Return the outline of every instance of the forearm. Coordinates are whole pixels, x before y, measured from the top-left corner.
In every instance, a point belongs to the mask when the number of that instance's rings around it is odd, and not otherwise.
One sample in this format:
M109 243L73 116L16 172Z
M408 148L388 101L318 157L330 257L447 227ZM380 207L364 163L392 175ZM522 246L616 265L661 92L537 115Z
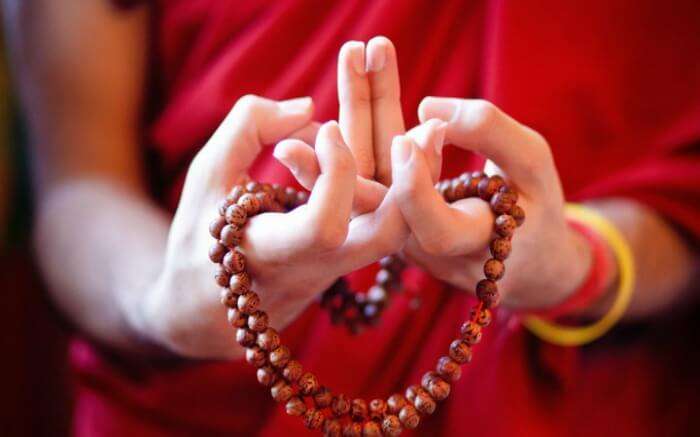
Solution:
M59 184L43 193L38 204L34 235L34 241L40 266L43 271L53 298L74 323L91 336L111 346L133 350L143 349L149 342L140 313L142 298L156 286L162 270L169 223L168 217L143 195L134 193L113 183L85 180Z

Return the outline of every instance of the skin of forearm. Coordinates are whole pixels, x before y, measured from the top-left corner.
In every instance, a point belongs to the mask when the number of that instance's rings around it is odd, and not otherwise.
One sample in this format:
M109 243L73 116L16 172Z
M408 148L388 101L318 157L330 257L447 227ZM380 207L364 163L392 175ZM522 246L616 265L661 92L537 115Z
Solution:
M92 180L81 180L63 183L44 192L38 203L34 235L35 248L40 266L50 287L50 293L58 305L80 329L101 342L117 348L131 350L145 350L153 348L151 343L140 327L144 321L135 319L141 312L138 307L146 294L156 287L162 269L169 223L169 217L145 197L115 183Z

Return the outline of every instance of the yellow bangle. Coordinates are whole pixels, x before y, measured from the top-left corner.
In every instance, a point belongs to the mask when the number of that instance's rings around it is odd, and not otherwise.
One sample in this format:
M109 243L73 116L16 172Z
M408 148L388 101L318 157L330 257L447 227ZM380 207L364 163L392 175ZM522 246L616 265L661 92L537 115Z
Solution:
M550 322L536 316L526 316L523 320L523 325L539 338L550 343L562 346L580 346L591 342L603 336L622 318L629 306L633 294L635 274L634 260L630 248L625 239L615 226L609 220L593 209L577 204L567 204L565 212L568 216L591 227L609 244L617 260L619 282L616 297L610 309L602 318L590 325L579 327L570 327Z

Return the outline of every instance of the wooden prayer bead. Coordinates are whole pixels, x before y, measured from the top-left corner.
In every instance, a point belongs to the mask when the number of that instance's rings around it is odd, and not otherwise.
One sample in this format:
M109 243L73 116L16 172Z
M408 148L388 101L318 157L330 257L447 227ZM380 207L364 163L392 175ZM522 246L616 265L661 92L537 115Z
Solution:
M296 206L296 201L297 197L296 190L288 186L285 190L285 194L284 205L288 208L292 208Z
M255 332L262 332L266 330L268 326L268 316L266 312L260 311L256 311L248 316L247 322L249 329Z
M508 214L517 201L517 195L514 191L506 190L500 190L491 198L490 203L492 209L495 214Z
M361 422L368 419L368 407L366 401L359 398L357 398L352 400L350 407L350 414L353 421Z
M227 196L226 199L232 204L236 203L240 198L242 195L246 193L246 192L245 188L239 185L235 185L231 190Z
M223 228L227 223L225 218L220 215L216 218L210 222L209 231L211 236L218 240L220 238L221 232Z
M235 308L229 308L227 312L228 323L237 328L241 328L247 325L247 315L243 314L237 307Z
M381 429L380 425L376 422L372 421L366 421L363 425L362 437L381 437L382 435Z
M385 269L380 269L377 273L375 279L376 284L383 287L387 287L392 281L393 280L393 276L391 272L389 270Z
M254 333L246 328L238 328L236 332L236 340L241 346L246 347L252 347L256 342L256 337Z
M498 191L501 187L505 185L505 182L502 177L498 175L493 176L484 178L479 182L478 187L478 195L484 200L489 201Z
M502 214L495 218L495 229L498 234L502 237L510 237L514 234L515 230L518 226L516 220L510 215L506 214Z
M398 416L394 415L387 415L382 422L382 431L385 437L396 437L400 435L403 430Z
M330 390L326 386L321 386L312 397L317 408L321 409L326 408L330 406L333 399L333 396Z
M489 248L491 255L495 258L502 261L506 259L509 255L511 251L511 241L506 238L497 238L491 241Z
M277 380L278 376L274 368L270 366L259 367L256 374L258 381L261 385L268 387L272 386Z
M483 327L488 326L492 320L492 316L491 311L487 309L483 309L477 313L476 308L471 309L471 318L476 321L476 323Z
M246 293L239 296L237 302L238 309L242 312L246 314L251 314L257 311L260 303L260 297L254 292L250 291Z
M381 420L384 416L387 410L387 406L386 402L382 399L373 399L369 404L369 415L371 419L377 421Z
M244 294L249 291L251 285L250 278L246 272L240 272L233 275L230 278L228 285L231 291L237 294Z
M220 236L220 240L221 244L228 248L232 249L239 245L242 240L243 234L242 228L233 225L227 224L222 228Z
M451 182L451 189L453 201L464 199L466 196L467 190L468 188L464 181L457 179L453 179Z
M252 216L258 213L260 209L260 204L258 200L253 193L246 193L241 196L238 200L237 205L240 205L244 209L247 216Z
M497 305L499 300L498 288L495 282L489 279L481 279L477 284L476 288L476 292L477 296L486 308L491 308Z
M410 403L414 403L415 400L417 395L417 392L419 388L417 385L412 385L407 388L405 393L405 397Z
M337 394L339 395L334 396L331 405L331 410L336 416L340 417L346 414L350 411L350 402L345 395L341 394Z
M324 418L322 412L313 408L309 408L304 414L304 422L306 427L310 429L319 429L323 426Z
M217 205L217 210L220 216L225 216L226 211L229 206L233 203L228 199L222 199Z
M296 195L296 202L295 206L305 205L308 201L309 195L308 193L303 191L299 191Z
M440 376L444 379L449 382L455 382L459 380L461 376L461 369L460 365L456 361L451 358L447 356L442 356L438 361L436 368L436 370Z
M234 249L227 252L223 258L222 264L226 269L229 273L233 274L238 273L244 270L245 266L245 257L239 250Z
M402 408L399 414L399 418L402 425L406 428L411 429L415 429L418 425L420 421L420 417L418 412L414 406L409 404Z
M343 437L361 437L362 433L362 424L357 422L348 422L343 429Z
M216 284L222 287L226 287L228 284L230 279L230 275L223 266L219 265L217 265L216 272L215 270L214 276Z
M465 342L458 339L453 341L450 345L449 350L449 355L456 363L463 364L471 361L471 347Z
M386 289L380 286L375 285L370 288L367 293L367 301L374 303L384 303L387 299L388 294Z
M510 215L515 219L517 226L521 226L525 220L525 214L524 210L520 206L516 204L511 208Z
M242 227L246 222L248 216L245 207L241 205L237 204L232 204L227 208L225 212L225 216L227 223L238 228Z
M291 354L289 350L286 346L282 345L269 353L269 358L270 362L274 367L279 368L283 368L287 365L290 360Z
M473 197L478 196L478 187L482 180L486 178L482 172L474 172L469 175L469 179L467 180L465 185L466 187L466 197Z
M463 323L460 329L462 339L470 345L476 344L480 341L482 333L481 332L481 327L477 324L468 320L467 322Z
M271 211L274 207L274 201L272 195L268 193L264 192L259 192L255 194L255 195L260 205L260 211Z
M305 404L300 398L295 396L288 400L286 404L286 411L288 415L295 416L300 416L304 414L307 409Z
M228 308L237 308L237 302L239 295L235 294L231 290L226 288L222 288L220 295L220 303Z
M437 372L430 371L425 374L424 375L421 381L422 386L430 396L433 399L437 401L441 401L445 399L449 396L451 388L448 382L441 378ZM420 395L418 394L416 398L416 403L418 403Z
M393 414L398 414L401 410L407 403L406 399L403 395L399 394L394 394L388 398L387 403L387 407L389 412Z
M267 328L264 332L258 334L257 339L257 345L262 349L268 352L277 349L280 345L280 337L276 330L271 328Z
M220 242L216 242L210 246L209 253L209 258L212 262L216 263L220 263L223 259L227 251L226 247L219 243Z
M279 184L275 183L271 185L272 190L276 201L283 205L285 204L285 187L283 187Z
M319 386L318 380L314 374L307 372L301 376L297 382L299 389L300 393L304 395L312 395L318 390Z
M419 388L416 392L415 400L413 403L415 407L421 414L426 415L430 415L435 411L436 407L436 402L430 394L423 388Z
M285 367L282 372L282 375L284 379L291 383L297 382L301 376L303 372L303 367L299 362L295 360L291 360Z
M271 395L273 399L277 402L281 403L285 403L289 401L292 397L294 393L293 388L283 380L278 380L271 388Z
M246 349L246 362L256 367L262 367L267 361L266 353L258 347L254 345L254 346Z
M335 419L327 418L324 422L323 431L325 437L341 437L341 423Z
M500 279L504 276L505 272L505 267L502 261L493 258L486 261L483 268L484 274L488 280L496 281Z
M256 181L252 181L247 182L245 186L246 191L250 193L256 193L260 191L262 187L260 183Z

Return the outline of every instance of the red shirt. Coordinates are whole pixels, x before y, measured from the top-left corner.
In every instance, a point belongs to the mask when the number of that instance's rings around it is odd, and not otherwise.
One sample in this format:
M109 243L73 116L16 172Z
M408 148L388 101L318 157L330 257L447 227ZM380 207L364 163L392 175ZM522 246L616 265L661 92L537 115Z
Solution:
M157 157L151 172L162 184L164 205L174 209L188 163L240 95L252 93L276 99L310 95L315 99L317 120L337 118L336 55L343 41L386 35L396 44L400 66L404 112L409 126L416 123L416 105L427 95L487 98L524 124L541 132L550 142L568 199L620 196L630 197L657 210L694 239L700 234L700 6L695 0L653 4L647 1L525 2L483 1L268 1L164 0L157 3L153 33L155 78L160 91L147 124L147 146ZM641 326L623 327L589 348L568 349L542 344L524 331L507 311L501 309L446 403L420 425L416 435L662 435L691 433L699 428L692 412L698 404L697 352L686 349L696 343L683 315L674 314L673 324L658 320ZM243 362L180 362L163 365L136 363L81 340L74 341L70 355L77 380L75 423L76 435L303 435L307 432L297 418L289 418L256 381L253 370ZM468 313L467 294L445 286L422 272L413 271L406 287L422 296L421 310L411 311L405 299L396 299L377 327L356 338L330 325L327 315L314 306L282 334L300 361L335 391L367 399L386 396L415 382L433 366ZM292 184L293 179L266 149L255 164L253 174L259 180ZM462 151L447 149L443 176L453 176L479 164L479 160ZM367 287L373 267L352 276L353 287Z

